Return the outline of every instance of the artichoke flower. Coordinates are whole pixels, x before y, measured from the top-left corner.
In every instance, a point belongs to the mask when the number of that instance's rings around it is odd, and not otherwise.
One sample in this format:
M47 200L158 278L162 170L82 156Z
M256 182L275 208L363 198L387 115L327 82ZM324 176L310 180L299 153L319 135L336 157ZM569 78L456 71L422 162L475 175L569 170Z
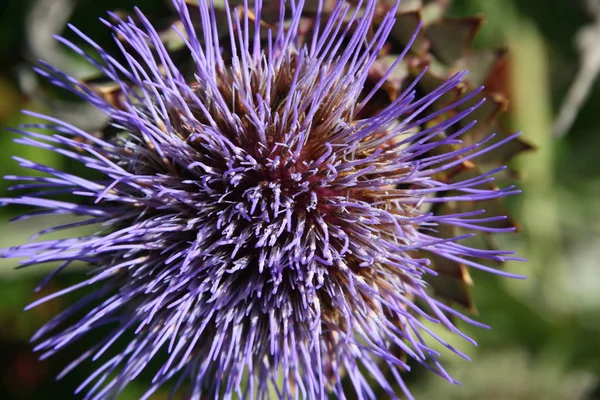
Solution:
M77 28L72 29L96 52L93 56L65 38L57 38L97 68L101 77L80 82L45 62L37 71L55 85L70 90L108 116L109 124L91 133L51 116L30 113L42 122L21 127L19 143L59 153L95 172L94 179L18 158L21 165L44 175L10 176L26 194L0 200L0 204L33 206L37 209L23 217L50 214L83 216L80 222L44 229L41 234L90 224L98 228L94 234L28 243L0 251L1 257L25 258L24 265L63 262L50 278L76 261L89 264L89 278L35 302L31 307L86 286L97 288L61 313L35 334L36 348L49 357L89 332L111 326L112 332L71 363L61 376L86 361L98 361L99 367L78 389L94 399L114 398L146 368L155 373L144 399L168 382L174 382L174 392L186 381L190 398L215 397L319 399L331 394L341 398L412 397L400 373L411 369L409 359L453 382L430 343L438 342L460 356L469 358L429 328L423 319L443 326L459 337L474 342L457 327L456 319L483 326L463 313L476 310L468 293L468 267L516 278L496 267L505 261L522 259L494 247L490 235L517 229L501 208L500 198L519 193L513 185L494 186L494 177L513 178L503 164L528 145L494 126L494 118L506 108L506 101L499 93L487 93L477 82L465 81L464 62L493 66L495 57L475 56L468 51L481 19L445 20L445 2L314 1L195 3L173 0L174 30L163 31L139 10L132 16L111 13L112 21L104 21L118 42L119 52L109 53ZM150 361L162 359L158 368Z

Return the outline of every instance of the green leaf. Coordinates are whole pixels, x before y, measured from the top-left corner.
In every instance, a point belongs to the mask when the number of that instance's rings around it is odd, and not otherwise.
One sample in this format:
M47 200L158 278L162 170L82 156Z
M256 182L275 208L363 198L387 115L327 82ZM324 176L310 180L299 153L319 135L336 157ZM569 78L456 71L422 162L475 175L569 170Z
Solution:
M476 34L481 27L484 21L483 17L479 16L453 19L443 19L429 26L426 31L426 36L431 42L431 52L441 61L448 66L452 66L460 59L467 56L471 49Z

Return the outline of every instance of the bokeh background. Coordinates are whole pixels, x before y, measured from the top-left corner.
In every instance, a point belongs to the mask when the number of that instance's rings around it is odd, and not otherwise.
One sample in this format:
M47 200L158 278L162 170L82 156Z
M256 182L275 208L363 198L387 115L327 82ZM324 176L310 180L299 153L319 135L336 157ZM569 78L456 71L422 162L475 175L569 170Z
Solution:
M499 238L503 246L514 250L531 261L506 265L509 271L528 275L528 280L509 280L475 272L473 293L480 313L479 320L493 327L492 331L463 327L480 344L477 348L455 341L458 347L473 358L473 363L451 356L447 361L449 373L465 384L458 387L418 370L408 378L417 399L600 399L600 184L600 83L595 79L600 67L600 0L454 0L449 16L486 15L487 22L475 40L475 47L503 46L509 50L503 73L509 76L508 94L511 102L508 126L524 131L524 137L538 149L518 156L512 165L521 171L523 195L505 204L521 224L522 233ZM84 75L88 66L53 42L52 33L63 33L66 22L72 22L102 43L111 40L98 20L109 9L130 9L135 3L151 14L165 10L163 0L1 0L0 12L0 175L19 173L19 169L10 154L68 168L57 155L12 143L13 135L4 129L26 121L19 111L24 108L68 116L72 121L86 123L94 116L79 111L68 95L48 88L30 70L39 57L74 73ZM32 291L48 270L41 268L15 270L14 260L0 260L0 399L73 399L72 391L92 370L83 366L58 383L53 378L63 365L82 349L74 347L49 360L39 362L28 341L32 333L73 298L66 296L24 313L23 308L34 299L80 279L80 270L64 274L40 293ZM0 248L22 242L44 224L34 220L9 225L7 221L21 210L0 208ZM120 398L137 399L146 386L143 381L134 383ZM6 182L0 182L0 197L8 195Z

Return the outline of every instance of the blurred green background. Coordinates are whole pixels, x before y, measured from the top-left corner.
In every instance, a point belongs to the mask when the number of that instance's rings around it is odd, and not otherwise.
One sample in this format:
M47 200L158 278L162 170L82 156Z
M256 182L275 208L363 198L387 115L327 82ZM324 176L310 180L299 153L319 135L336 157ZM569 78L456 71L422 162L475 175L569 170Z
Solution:
M450 16L484 14L488 21L476 39L476 47L503 46L509 49L508 71L511 83L509 90L511 127L524 131L524 137L539 149L519 156L513 165L521 170L524 194L506 204L523 227L522 233L499 238L503 247L515 250L531 262L509 264L506 269L529 276L526 281L513 281L473 272L475 297L482 321L494 328L490 331L464 326L464 330L481 344L477 348L454 341L474 359L472 363L450 356L446 361L450 374L465 384L456 387L434 376L418 372L410 377L412 390L418 399L600 399L600 272L597 268L600 250L600 82L594 82L600 59L600 1L552 0L454 0ZM50 33L61 33L68 20L102 43L109 41L106 28L96 20L108 9L129 9L135 3L151 14L164 11L163 0L116 1L68 0L3 0L0 11L0 175L19 173L19 169L9 155L16 155L59 166L66 161L49 153L13 144L13 135L3 129L25 121L18 111L24 108L59 114L69 112L77 122L77 115L65 94L51 90L30 72L35 59L43 58L75 74L86 74L85 65L53 42ZM70 301L68 296L24 313L22 308L41 294L32 292L47 270L37 268L14 271L15 261L0 259L0 399L73 399L72 391L91 371L82 367L62 381L54 382L54 376L80 349L74 347L47 361L38 361L28 341L32 333ZM21 211L16 208L0 209L0 248L21 242L38 229L38 220L9 225L6 221ZM78 273L65 274L43 290L46 294L79 279ZM144 389L144 383L134 383L121 398L137 398ZM0 196L7 196L7 182L0 182ZM560 125L571 115L574 123Z

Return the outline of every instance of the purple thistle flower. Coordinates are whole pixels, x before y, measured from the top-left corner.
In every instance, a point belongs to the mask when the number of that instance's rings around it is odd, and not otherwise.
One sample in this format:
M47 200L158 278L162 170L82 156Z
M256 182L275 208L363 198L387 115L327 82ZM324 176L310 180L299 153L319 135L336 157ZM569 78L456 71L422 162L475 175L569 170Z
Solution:
M156 357L164 359L144 399L172 378L175 391L187 380L190 398L199 399L201 395L266 399L270 391L280 398L325 398L329 392L342 399L352 392L359 398L376 398L376 389L393 398L410 394L399 372L411 369L397 354L403 353L452 382L430 344L434 341L467 358L429 328L426 321L443 325L453 333L474 343L451 322L457 318L483 327L430 294L426 277L436 275L429 258L440 257L504 276L518 277L483 265L480 260L504 261L515 258L511 252L470 248L460 242L468 235L443 240L434 234L446 225L486 232L509 231L485 226L505 216L481 217L483 210L449 215L434 213L435 203L490 200L519 192L513 188L489 189L497 169L454 183L439 179L440 174L502 145L517 135L495 142L492 137L471 145L456 146L475 121L449 135L441 135L466 118L479 104L461 111L456 108L471 99L479 90L436 112L427 112L432 104L460 84L466 73L459 73L428 94L418 97L413 85L389 105L373 114L361 114L385 79L368 91L364 83L394 24L395 7L383 17L375 33L371 31L377 1L366 0L356 9L339 0L328 19L322 18L306 44L297 39L304 1L294 3L291 15L284 15L284 3L277 28L261 26L261 0L239 12L227 12L229 35L226 47L217 31L214 7L199 1L201 29L196 29L183 0L174 1L185 28L180 33L196 65L192 82L176 66L151 24L138 10L138 19L103 21L113 32L122 54L113 57L76 28L71 28L98 53L93 57L63 38L57 38L118 84L123 95L113 103L79 81L44 63L38 71L56 85L70 90L106 113L118 135L99 137L52 117L28 112L44 122L23 126L18 142L58 152L101 176L93 180L17 157L23 167L42 172L43 176L10 176L6 179L28 181L13 188L33 190L31 194L0 200L4 204L17 204L37 207L23 218L46 214L83 216L82 222L45 229L44 233L86 225L96 226L95 234L70 238L32 242L1 251L0 256L24 258L24 266L60 261L60 265L42 284L76 261L91 265L87 280L34 302L30 307L90 285L96 289L61 313L35 334L36 349L49 357L96 328L111 326L113 331L70 364L60 377L86 360L97 361L98 369L76 390L91 399L113 398ZM55 195L73 194L78 200L57 200ZM120 336L134 332L133 338L122 345ZM438 120L454 109L453 117Z

